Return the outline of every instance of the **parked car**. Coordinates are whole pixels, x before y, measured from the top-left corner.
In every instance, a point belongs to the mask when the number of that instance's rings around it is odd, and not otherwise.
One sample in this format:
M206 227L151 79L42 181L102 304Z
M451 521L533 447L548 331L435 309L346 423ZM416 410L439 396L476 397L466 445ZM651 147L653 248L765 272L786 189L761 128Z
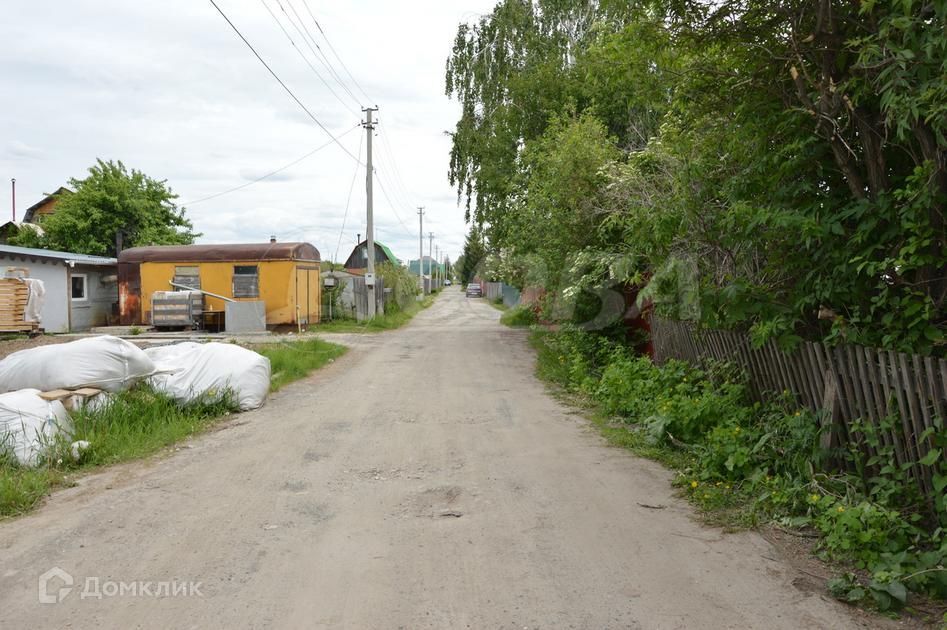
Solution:
M475 297L479 298L482 297L482 288L480 284L476 283L468 283L466 290L466 297Z
M452 281L448 279L446 279L445 282L445 286L450 286L452 285Z

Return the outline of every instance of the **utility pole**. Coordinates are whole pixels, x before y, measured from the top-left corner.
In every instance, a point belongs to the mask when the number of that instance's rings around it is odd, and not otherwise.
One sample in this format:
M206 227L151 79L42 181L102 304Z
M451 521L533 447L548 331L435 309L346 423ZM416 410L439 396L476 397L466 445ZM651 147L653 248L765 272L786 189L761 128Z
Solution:
M435 251L434 262L436 265L439 258L439 246L435 246ZM437 278L439 282L439 279L440 269L439 264L435 268L434 274Z
M369 320L376 316L375 285L375 258L373 228L373 191L372 142L374 126L371 115L378 109L369 107L362 110L366 115L366 120L363 124L367 133L366 185L367 213L367 266L365 278L368 295L368 309L367 314Z
M434 233L429 231L429 275L431 275L431 287L433 291L433 261L432 257L433 245L433 241Z
M423 221L424 209L423 205L418 207L419 225L419 265L418 269L419 275L419 286L421 299L423 299L424 291L423 264Z
M12 196L12 221L15 222L16 220L16 203L15 186L15 182L16 182L15 178L11 178Z

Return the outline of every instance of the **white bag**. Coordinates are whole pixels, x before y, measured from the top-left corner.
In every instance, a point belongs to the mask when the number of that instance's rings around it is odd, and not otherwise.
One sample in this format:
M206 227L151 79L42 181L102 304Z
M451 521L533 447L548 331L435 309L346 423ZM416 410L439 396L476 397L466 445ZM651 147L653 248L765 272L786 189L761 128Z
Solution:
M29 322L35 322L38 324L42 323L42 311L45 300L45 286L42 280L30 278L21 279L26 283L29 289L29 294L27 304L24 313L24 321Z
M99 336L62 344L55 344L18 351L0 361L0 392L5 392L33 388L43 391L58 389L74 389L87 386L117 392L128 388L135 382L152 374L155 368L153 362L140 348L129 342L113 336Z
M181 404L199 400L214 401L222 399L228 389L231 391L240 410L244 411L260 407L264 402L269 390L271 369L269 359L255 352L233 344L184 342L172 345L149 348L145 352L154 362L157 372L149 381L155 390L169 395Z
M26 466L35 466L48 447L53 444L57 435L62 432L68 435L72 433L71 419L60 401L46 401L39 396L39 389L24 389L19 391L0 394L0 450L11 452L19 463Z

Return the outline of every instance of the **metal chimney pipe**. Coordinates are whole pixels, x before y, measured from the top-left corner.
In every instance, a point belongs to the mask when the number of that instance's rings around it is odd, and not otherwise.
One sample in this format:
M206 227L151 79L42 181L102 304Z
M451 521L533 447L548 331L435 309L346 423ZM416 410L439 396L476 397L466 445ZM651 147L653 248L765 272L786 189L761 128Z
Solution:
M16 220L16 205L15 186L15 182L16 182L15 178L11 178L12 196L12 221L15 222Z

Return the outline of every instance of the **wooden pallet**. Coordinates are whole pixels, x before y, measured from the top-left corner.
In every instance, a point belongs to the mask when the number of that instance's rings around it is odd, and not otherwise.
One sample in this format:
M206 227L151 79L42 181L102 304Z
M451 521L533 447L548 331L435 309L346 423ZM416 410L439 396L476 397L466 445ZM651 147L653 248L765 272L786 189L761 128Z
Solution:
M64 389L58 389L42 392L38 395L43 399L51 402L56 401L60 401L66 409L70 411L83 408L89 400L102 393L101 389L89 387L85 387L72 390Z
M0 278L0 332L30 332L36 330L39 325L35 322L24 321L24 313L26 309L29 297L29 289L26 283L16 278Z

